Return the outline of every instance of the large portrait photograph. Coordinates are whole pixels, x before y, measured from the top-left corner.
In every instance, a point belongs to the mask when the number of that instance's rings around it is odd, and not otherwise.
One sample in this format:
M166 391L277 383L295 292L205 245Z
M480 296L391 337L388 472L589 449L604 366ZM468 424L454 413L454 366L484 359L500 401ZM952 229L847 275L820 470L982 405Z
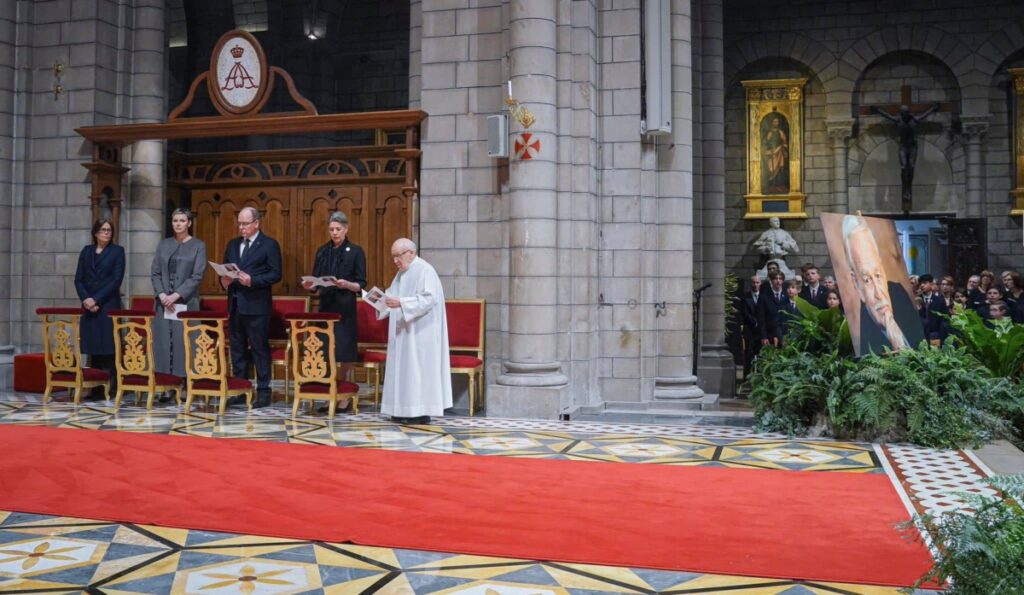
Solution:
M855 351L858 356L917 347L924 338L923 328L912 298L913 294L894 223L886 219L823 212L821 220Z

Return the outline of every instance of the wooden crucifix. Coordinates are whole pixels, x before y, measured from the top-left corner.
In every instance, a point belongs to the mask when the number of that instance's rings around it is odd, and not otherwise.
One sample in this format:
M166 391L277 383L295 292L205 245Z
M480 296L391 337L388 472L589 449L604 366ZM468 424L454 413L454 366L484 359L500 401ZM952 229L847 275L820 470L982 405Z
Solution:
M952 102L937 102L926 104L912 102L912 88L905 84L901 89L901 104L859 106L858 114L863 115L878 114L896 125L899 145L899 160L901 169L902 201L902 211L908 214L912 209L912 188L917 152L917 124L936 112L953 112L956 105ZM917 110L924 110L914 115Z

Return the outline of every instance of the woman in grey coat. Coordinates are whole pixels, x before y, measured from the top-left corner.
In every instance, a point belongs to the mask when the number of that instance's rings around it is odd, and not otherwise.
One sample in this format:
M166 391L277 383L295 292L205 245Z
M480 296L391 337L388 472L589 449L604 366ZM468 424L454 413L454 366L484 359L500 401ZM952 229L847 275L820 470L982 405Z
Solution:
M151 275L155 298L155 316L153 324L156 371L185 377L185 361L183 331L183 322L176 320L169 320L164 317L165 310L172 310L175 306L184 305L189 311L198 310L200 303L198 291L207 263L206 248L204 242L189 235L195 217L189 209L179 208L172 212L172 227L174 235L161 241L157 248L151 268Z

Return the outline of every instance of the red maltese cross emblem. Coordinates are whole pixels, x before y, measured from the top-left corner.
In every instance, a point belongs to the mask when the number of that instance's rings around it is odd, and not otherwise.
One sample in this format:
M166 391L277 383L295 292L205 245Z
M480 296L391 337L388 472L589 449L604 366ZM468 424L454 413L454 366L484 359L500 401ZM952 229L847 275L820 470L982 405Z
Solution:
M530 132L524 132L515 141L514 146L516 157L522 160L530 160L540 152L541 148L541 143L540 139L536 138Z

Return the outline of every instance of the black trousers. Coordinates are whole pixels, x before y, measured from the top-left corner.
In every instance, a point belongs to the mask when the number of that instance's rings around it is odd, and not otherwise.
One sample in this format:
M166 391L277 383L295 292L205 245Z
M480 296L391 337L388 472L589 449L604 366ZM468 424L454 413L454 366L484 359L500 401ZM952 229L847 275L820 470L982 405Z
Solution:
M270 315L243 315L236 312L229 317L229 335L231 351L233 374L236 378L249 378L250 365L255 364L257 376L257 391L270 390L271 372L269 336Z

